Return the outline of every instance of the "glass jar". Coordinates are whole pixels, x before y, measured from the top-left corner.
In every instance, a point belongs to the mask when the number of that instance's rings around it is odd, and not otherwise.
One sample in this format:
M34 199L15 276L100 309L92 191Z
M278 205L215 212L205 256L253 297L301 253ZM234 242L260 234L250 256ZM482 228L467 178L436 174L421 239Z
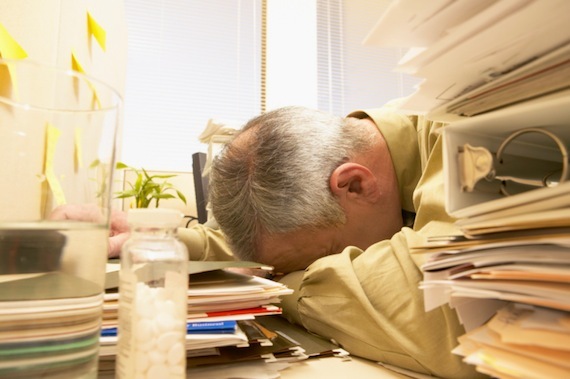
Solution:
M121 258L119 302L118 348L116 366L116 378L186 378L186 350L185 345L187 313L188 267L188 253L186 247L178 240L176 232L183 216L180 212L170 209L133 209L128 212L128 221L131 228L131 237L123 246Z

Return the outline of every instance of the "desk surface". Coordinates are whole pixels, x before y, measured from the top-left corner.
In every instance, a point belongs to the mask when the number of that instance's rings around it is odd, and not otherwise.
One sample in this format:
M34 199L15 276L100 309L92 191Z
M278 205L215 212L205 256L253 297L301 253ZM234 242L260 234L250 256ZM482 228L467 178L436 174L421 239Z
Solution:
M410 379L408 377L389 370L379 365L374 362L356 357L351 357L350 361L334 357L327 357L329 358L312 359L291 363L289 368L279 371L280 379L313 379L317 378L338 379L352 378L357 379ZM104 374L99 374L98 379L114 379L114 373L108 372Z
M338 379L354 378L355 379L409 379L409 377L387 369L374 362L356 357L351 357L350 361L344 361L339 358L330 358L312 359L294 363L287 369L280 371L281 379L313 379L317 378Z

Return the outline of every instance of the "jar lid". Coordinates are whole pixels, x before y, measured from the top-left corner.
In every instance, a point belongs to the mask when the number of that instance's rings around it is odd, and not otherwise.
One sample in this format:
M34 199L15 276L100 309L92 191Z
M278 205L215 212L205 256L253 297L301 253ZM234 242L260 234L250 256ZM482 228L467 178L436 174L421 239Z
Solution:
M127 214L127 222L131 225L146 227L177 227L180 223L183 217L183 213L178 210L165 208L139 208L135 209L130 209Z

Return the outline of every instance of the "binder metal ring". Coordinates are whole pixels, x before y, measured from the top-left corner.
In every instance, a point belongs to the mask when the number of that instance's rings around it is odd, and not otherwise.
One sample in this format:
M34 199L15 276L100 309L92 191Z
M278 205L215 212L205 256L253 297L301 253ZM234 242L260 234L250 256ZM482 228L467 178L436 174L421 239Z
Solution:
M523 134L532 133L539 133L547 136L555 142L562 155L562 167L559 184L566 181L568 177L568 163L569 161L568 150L560 138L553 133L545 129L539 128L525 128L511 134L501 143L496 153L496 160L498 164L503 164L503 153L507 146L515 139ZM498 179L501 180L501 193L508 196L510 195L506 188L506 179L525 184L545 187L549 186L548 180L553 173L553 171L544 176L540 183L528 183L523 179L518 179L511 177L503 177L492 175L494 179Z

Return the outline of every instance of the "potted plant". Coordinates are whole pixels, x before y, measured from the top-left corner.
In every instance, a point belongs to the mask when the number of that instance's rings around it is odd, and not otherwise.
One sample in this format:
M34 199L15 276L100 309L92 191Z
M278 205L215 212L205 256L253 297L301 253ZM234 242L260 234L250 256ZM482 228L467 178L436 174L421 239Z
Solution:
M177 176L175 175L149 175L144 168L137 169L120 162L116 163L116 169L131 169L136 175L135 183L127 182L130 188L116 193L118 199L134 198L134 202L131 207L140 208L148 208L152 201L155 200L155 207L158 207L161 199L169 199L178 198L186 204L186 197L170 183L166 179Z

